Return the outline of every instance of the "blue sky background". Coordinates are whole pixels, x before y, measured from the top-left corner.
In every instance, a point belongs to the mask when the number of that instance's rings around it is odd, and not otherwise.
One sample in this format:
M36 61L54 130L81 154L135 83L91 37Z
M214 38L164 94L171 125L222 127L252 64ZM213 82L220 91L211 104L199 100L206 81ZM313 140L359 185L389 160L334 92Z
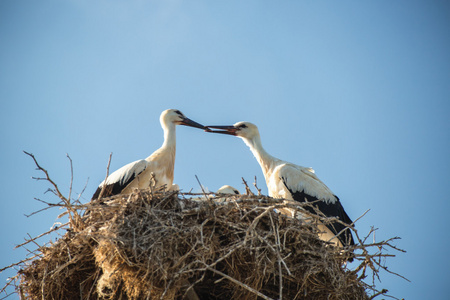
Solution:
M26 249L12 250L29 234L34 236L50 229L60 211L55 209L28 218L23 216L44 207L34 197L56 202L56 198L45 193L49 185L30 179L39 174L22 149L33 153L67 195L70 181L70 168L66 153L74 160L74 192L80 193L89 179L82 201L86 203L104 177L109 154L113 153L111 170L149 155L161 145L163 137L159 122L160 112L175 107L202 124L230 124L240 121L251 121L259 126L264 148L274 156L300 165L313 167L318 175L340 198L348 214L355 219L369 209L369 213L355 225L362 235L375 225L377 240L398 236L403 238L395 244L408 252L387 261L390 270L402 274L412 283L383 272L378 288L386 288L396 297L410 299L446 299L450 274L448 219L449 208L450 136L450 3L445 1L93 1L0 1L0 180L3 192L0 203L0 268L26 257ZM264 193L268 194L259 165L243 142L230 136L212 135L189 127L178 127L175 181L184 191L199 190L195 175L212 191L227 183L243 191L241 176L252 182L255 174ZM13 272L0 273L1 285Z

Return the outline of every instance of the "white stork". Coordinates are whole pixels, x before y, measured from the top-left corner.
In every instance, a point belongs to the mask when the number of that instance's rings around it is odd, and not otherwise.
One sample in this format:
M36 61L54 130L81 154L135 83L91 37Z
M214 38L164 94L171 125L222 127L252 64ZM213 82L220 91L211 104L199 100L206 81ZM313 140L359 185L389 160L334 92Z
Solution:
M107 177L106 182L104 181L99 185L92 198L93 200L98 198L104 185L106 185L105 190L102 197L130 193L134 188L142 189L147 188L154 184L155 188L164 186L168 189L172 189L178 185L173 185L175 156L176 150L176 125L182 125L194 127L202 129L206 129L204 126L191 120L178 110L173 109L169 109L162 112L160 118L160 122L164 132L164 141L162 147L157 150L147 158L130 163L117 170Z
M233 194L238 195L241 193L238 190L233 187L229 185L223 185L222 187L217 190L216 194Z
M266 152L262 146L260 135L257 126L248 122L239 122L231 126L205 126L208 128L219 129L221 130L207 130L207 132L220 133L232 135L239 137L247 144L262 168L270 196L276 198L280 198L299 201L300 202L312 202L326 217L336 217L343 222L350 225L352 221L344 210L339 199L315 174L313 169L300 166L275 158ZM322 240L330 242L337 246L341 247L354 244L352 233L347 227L338 222L334 222L325 226L320 224L318 229L322 232L318 235ZM305 207L308 211L314 214L317 212L311 207Z

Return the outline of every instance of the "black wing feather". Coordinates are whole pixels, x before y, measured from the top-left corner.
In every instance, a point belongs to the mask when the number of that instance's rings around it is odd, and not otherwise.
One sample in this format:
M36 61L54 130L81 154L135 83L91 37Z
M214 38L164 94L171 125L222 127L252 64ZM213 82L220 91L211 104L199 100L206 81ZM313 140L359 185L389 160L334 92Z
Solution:
M345 211L338 197L334 195L336 197L336 201L334 203L322 201L317 201L317 198L305 193L304 191L300 191L294 192L287 186L284 178L281 178L284 184L291 194L294 200L300 202L315 202L312 204L327 217L337 217L343 222L350 225L352 221ZM354 240L350 229L338 222L326 223L326 227L330 230L336 235L344 229L343 233L338 236L338 238L343 245L355 245ZM317 214L313 207L306 206L305 209L312 214Z
M135 172L131 174L127 181L120 180L114 183L107 185L105 188L104 195L103 193L102 197L107 197L117 195L121 193L135 178L145 170L145 167L142 171L136 174ZM92 200L98 199L99 196L103 187L104 186L99 186L96 191L92 197Z

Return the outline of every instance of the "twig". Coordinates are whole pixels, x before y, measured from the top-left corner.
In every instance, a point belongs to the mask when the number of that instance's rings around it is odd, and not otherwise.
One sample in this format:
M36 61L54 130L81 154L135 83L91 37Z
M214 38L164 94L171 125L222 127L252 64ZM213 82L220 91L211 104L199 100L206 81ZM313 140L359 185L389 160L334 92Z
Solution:
M73 182L73 164L72 160L68 154L67 152L66 155L70 162L70 167L71 175L69 191L68 199L70 202L71 198Z
M98 199L100 199L102 198L104 193L106 189L107 184L107 180L109 176L109 171L112 155L112 151L109 156L109 158L107 166L105 179L104 179L102 188L98 197Z
M30 214L24 214L27 218L32 216L36 214L51 208L53 207L62 206L61 202L57 203L58 204L49 203L40 199L36 198L33 198L36 200L46 204L48 207L43 208L34 212Z
M281 263L283 261L280 254L281 248L280 244L280 240L278 228L278 223L276 227L271 214L269 214L270 219L272 227L274 231L274 236L276 243L277 249L276 254L278 258L278 262L279 282L279 299L282 300L283 298L283 277ZM286 267L289 273L290 273L288 268Z
M208 206L211 210L213 208L215 204L212 199L207 196L207 194L204 189L203 186L200 181L197 175L195 175L195 177L202 191L203 195L205 198L208 204ZM214 193L209 193L209 195L210 195Z
M7 279L7 282L5 286L0 290L0 294L3 293L7 294L6 295L5 297L0 298L0 300L6 299L7 298L12 295L16 293L17 292L15 292L8 294L6 290L9 286L13 285L16 286L16 282L18 279L18 275L15 276ZM0 272L1 272L4 270L2 269ZM22 299L26 299L24 298L19 298Z
M55 189L56 195L62 200L66 203L66 205L70 206L70 202L63 196L55 182L50 178L48 172L39 165L34 155L25 151L23 151L24 153L32 158L38 169L39 170L43 172L46 176L46 178L34 178L37 180L45 180L51 183Z
M257 178L255 175L254 179L254 183L253 184L256 189L258 192L258 196L259 196L263 195L261 194L261 190L262 189L258 188L257 183Z
M251 231L256 227L260 219L271 212L275 207L276 206L271 206L266 208L265 208L263 212L255 218L253 220L248 229L247 228L246 236L244 239L244 244L246 243L248 236L250 232ZM245 217L244 215L243 219Z
M206 269L211 271L225 278L242 287L253 293L262 298L268 300L275 300L272 298L268 297L265 295L256 290L241 282L219 271L215 269L208 266L206 266Z
M89 180L89 178L87 178L86 182L82 190L79 194L75 202L79 204L81 204L81 202L79 201L82 195L85 191L87 187Z
M18 262L12 264L8 266L4 267L0 269L0 272L2 272L15 266L17 266L34 259L34 258L40 256L36 254L35 256L24 259Z
M354 226L357 221L358 221L366 215L370 210L371 209L367 209L363 214L356 219L350 224L348 225Z
M72 206L71 201L70 203L70 198L68 199L62 195L57 185L50 177L47 170L46 170L40 166L36 159L34 155L25 151L23 151L24 153L32 158L37 168L45 174L45 178L41 178L37 180L45 180L49 182L54 188L55 189L50 191L54 192L64 203L66 208L69 213L70 226L76 230L80 230L84 227L83 222L77 212Z
M34 240L36 239L33 239L31 235L28 233L26 234L28 235L30 239L29 242L31 242L37 246L37 250L38 249L42 247Z
M385 294L389 291L386 289L382 289L382 290L376 293L369 298L369 300L373 299L378 296L384 294Z
M70 224L70 221L62 225L55 227L48 231L39 235L34 238L16 246L15 249L16 249L25 245L38 239L43 236L50 234L50 233L59 229Z
M247 195L251 195L253 196L254 194L251 190L247 184L246 180L242 177L241 178L244 184L246 189L246 193Z
M201 183L197 175L195 175L195 177L202 191L204 196L205 196L205 199L209 199L208 198L202 184Z

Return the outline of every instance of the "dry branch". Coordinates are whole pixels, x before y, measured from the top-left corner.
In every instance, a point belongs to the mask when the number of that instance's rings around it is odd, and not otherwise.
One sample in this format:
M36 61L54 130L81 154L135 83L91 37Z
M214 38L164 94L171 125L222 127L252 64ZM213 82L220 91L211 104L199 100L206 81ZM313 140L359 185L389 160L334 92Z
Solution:
M110 165L112 157L112 153L110 153L108 162L106 170L106 175L104 181L106 183L109 176L109 173ZM102 198L105 192L107 185L108 184L103 184L102 188L98 197L100 199Z
M33 177L33 179L39 180L43 180L47 181L52 185L54 189L49 189L62 200L67 211L69 215L70 225L74 230L82 230L84 227L84 225L78 212L73 206L71 202L71 198L66 198L60 191L57 185L50 177L48 171L40 166L36 159L34 155L23 150L24 153L32 158L38 170L45 174L45 178L37 178ZM71 181L69 194L71 194L72 185L73 177L73 170L72 172ZM72 161L68 155L67 156L70 160L71 170L72 168Z

